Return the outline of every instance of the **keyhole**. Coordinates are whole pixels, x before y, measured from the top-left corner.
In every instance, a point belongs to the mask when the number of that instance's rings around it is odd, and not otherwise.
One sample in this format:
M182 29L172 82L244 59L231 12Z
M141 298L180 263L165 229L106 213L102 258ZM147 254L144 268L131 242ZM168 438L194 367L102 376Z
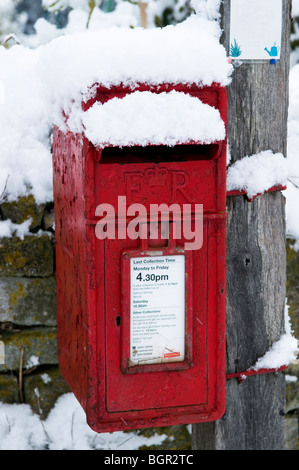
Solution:
M121 322L121 317L119 316L116 317L116 322L117 326L120 326Z

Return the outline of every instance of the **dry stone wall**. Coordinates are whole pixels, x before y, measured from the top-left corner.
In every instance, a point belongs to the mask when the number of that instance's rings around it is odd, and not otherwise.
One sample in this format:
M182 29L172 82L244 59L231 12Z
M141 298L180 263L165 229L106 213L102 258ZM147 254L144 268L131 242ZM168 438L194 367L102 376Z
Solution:
M56 298L54 220L53 203L37 205L32 196L27 196L12 202L1 201L0 206L1 220L9 220L16 224L21 224L30 217L31 223L29 230L23 237L17 236L18 232L0 238L0 340L4 343L5 363L0 365L0 402L7 403L26 403L30 404L34 412L41 414L45 418L60 395L70 390L59 373L57 355L56 324Z
M292 450L299 450L299 355L288 368L286 386L286 448ZM287 240L287 295L292 328L294 335L298 340L299 337L299 253L293 249L294 241L292 240Z

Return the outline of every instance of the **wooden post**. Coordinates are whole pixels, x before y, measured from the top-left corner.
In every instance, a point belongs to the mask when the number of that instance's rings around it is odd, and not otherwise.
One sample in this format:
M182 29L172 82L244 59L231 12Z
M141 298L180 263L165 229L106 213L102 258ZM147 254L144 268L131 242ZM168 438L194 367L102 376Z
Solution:
M147 2L145 2L139 1L138 4L140 11L140 15L141 27L146 28L147 26Z
M279 338L284 331L284 316L286 289L285 217L284 198L280 192L264 194L250 203L242 196L227 197L227 374L248 370ZM281 60L275 64L265 63L244 63L234 70L232 82L228 89L228 140L230 147L232 162L268 149L275 153L282 152L286 157L287 131L290 22L291 14L291 0L283 0L283 36L281 48ZM225 415L219 421L193 425L192 448L198 450L279 450L284 448L285 383L283 372L248 377L241 385L236 378L227 380L227 405ZM229 0L223 0L222 7L223 42L228 52L230 11Z

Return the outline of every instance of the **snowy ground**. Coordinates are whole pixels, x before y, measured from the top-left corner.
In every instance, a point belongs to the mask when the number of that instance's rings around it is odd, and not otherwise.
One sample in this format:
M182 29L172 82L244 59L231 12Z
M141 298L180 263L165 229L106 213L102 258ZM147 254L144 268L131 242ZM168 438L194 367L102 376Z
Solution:
M137 450L141 446L159 445L164 440L166 436L156 434L149 438L133 433L128 433L120 432L99 434L92 431L86 423L85 415L81 407L71 392L60 397L55 407L44 422L40 420L38 415L33 414L29 405L22 404L10 405L0 404L0 450L98 450Z
M107 84L117 83L125 77L115 74L114 57L111 51L119 53L119 42L106 55L97 47L101 35L111 34L102 30L113 25L122 26L131 31L128 26L137 26L136 9L126 1L126 6L120 4L119 10L108 17L99 11L93 18L88 35L82 32L86 24L86 13L73 10L67 30L61 32L44 20L38 20L36 27L37 33L24 45L16 45L7 50L0 46L0 129L0 198L4 195L11 200L29 191L33 193L37 202L52 201L52 186L51 130L53 122L63 125L59 106L70 112L70 124L75 129L83 125L78 105L81 91L77 87L78 76L85 91L98 75L95 62L89 58L101 54L107 74L102 81ZM42 422L37 415L33 415L28 405L10 405L0 404L0 450L9 449L80 449L133 450L145 445L160 444L165 437L157 435L147 438L131 433L96 434L87 426L84 413L72 393L61 397L46 420ZM296 240L295 248L299 248L299 220L298 216L299 190L299 169L298 160L299 138L299 65L293 65L290 77L290 98L288 160L284 160L282 155L264 154L252 156L231 170L228 179L229 189L246 189L251 196L276 184L289 184L285 193L287 200L287 234ZM137 66L132 60L132 55L124 53L124 60L127 64L125 80L129 81L130 73L145 71L154 84L171 76L172 81L192 81L199 70L188 58L182 39L184 33L183 26L176 29L169 28L169 44L177 52L171 67L165 67L164 59L169 50L161 51L158 31L154 32L152 38L145 38L153 47L151 59L148 63L142 54L144 36L140 36L140 53ZM218 81L226 85L230 79L231 67L218 44L219 32L215 22L209 23L205 17L199 28L190 22L189 36L191 55L198 57L198 61L205 64L205 69L200 71L200 80L207 84ZM296 347L286 315L286 334L265 359L256 366L263 367L279 366L290 360ZM0 236L9 236L15 229L20 237L25 234L30 224L25 223L19 228L6 221L0 221ZM197 48L200 42L209 43L217 60L209 61L203 49ZM67 69L66 54L75 54L74 67ZM131 32L122 35L128 48ZM157 64L160 73L155 75L152 63ZM183 67L176 61L179 56L186 62ZM294 8L299 8L299 1L294 1ZM257 181L255 170L262 178ZM209 1L212 6L217 5L217 1ZM188 73L185 77L180 74L182 70ZM144 67L139 66L143 59ZM172 46L176 40L176 49ZM271 161L270 171L267 165Z

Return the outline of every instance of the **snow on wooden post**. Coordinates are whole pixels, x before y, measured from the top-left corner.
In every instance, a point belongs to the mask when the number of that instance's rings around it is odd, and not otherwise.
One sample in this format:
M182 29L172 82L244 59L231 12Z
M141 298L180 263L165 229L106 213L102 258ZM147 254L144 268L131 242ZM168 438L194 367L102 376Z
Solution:
M227 198L228 219L227 224L227 371L231 378L227 382L227 406L225 415L219 421L193 425L192 449L241 450L278 450L284 448L285 385L283 372L266 373L250 376L241 382L234 374L249 370L270 348L280 338L284 331L286 271L285 242L285 216L284 199L280 191L260 195L251 202L244 196L231 196ZM282 12L281 38L277 39L277 44L263 44L271 53L261 58L247 56L246 61L242 61L242 56L232 57L235 68L232 82L228 89L228 137L232 164L244 157L258 154L269 150L286 156L287 134L289 56L289 43L291 0L270 1L273 7L281 4ZM229 29L232 9L239 3L233 0L224 0L221 7L223 34L223 42L228 53L234 54L243 49L236 38L230 39ZM257 15L270 0L258 0ZM269 22L274 9L270 8L264 21ZM245 5L256 5L256 0L249 2L238 1ZM246 35L255 39L254 29ZM247 14L249 28L251 23Z

